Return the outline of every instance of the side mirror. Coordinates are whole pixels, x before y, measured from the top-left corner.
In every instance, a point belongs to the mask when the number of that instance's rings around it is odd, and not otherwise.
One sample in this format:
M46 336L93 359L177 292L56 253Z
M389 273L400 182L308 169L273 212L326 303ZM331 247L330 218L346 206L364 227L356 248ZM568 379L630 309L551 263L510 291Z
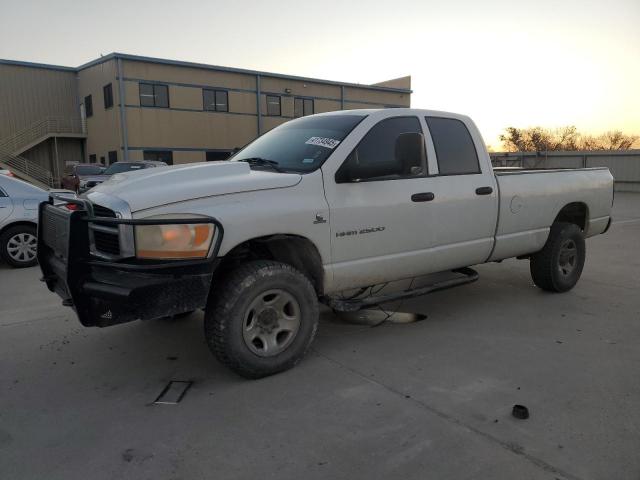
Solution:
M425 143L423 134L415 132L407 132L399 135L396 140L395 145L395 152L396 160L400 163L402 170L402 174L406 176L416 176L423 173L426 162L426 154Z

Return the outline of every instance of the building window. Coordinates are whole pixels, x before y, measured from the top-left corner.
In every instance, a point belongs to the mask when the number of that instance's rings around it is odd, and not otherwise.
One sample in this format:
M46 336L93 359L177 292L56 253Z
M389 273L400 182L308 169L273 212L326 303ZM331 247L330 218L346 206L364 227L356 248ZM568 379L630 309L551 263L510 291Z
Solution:
M104 108L107 109L113 107L113 94L112 85L111 83L109 84L104 86L103 89Z
M89 163L97 163L97 155L95 154L90 154L89 157Z
M216 111L227 112L229 111L228 100L228 92L225 90L203 89L203 109L209 111Z
M272 116L281 116L281 97L272 95L266 95L267 109L267 115Z
M169 108L169 100L168 87L167 85L144 83L140 83L139 87L140 105L146 107Z
M207 162L212 161L217 161L224 160L228 159L231 155L232 151L223 150L221 151L207 151L206 154L206 160Z
M143 150L143 156L144 160L155 161L161 161L169 165L173 165L173 152L169 150Z
M296 97L294 100L294 117L300 117L314 114L314 99Z
M110 165L118 161L117 152L118 151L109 151L108 154L108 159L109 165Z
M89 95L84 98L85 114L87 118L91 117L93 114L92 96L90 95Z

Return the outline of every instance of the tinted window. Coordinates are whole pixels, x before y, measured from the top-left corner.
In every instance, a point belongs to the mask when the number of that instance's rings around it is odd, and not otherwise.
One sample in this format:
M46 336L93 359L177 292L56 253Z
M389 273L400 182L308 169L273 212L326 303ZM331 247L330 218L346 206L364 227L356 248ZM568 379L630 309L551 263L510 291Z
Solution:
M260 159L275 162L276 168L300 172L308 172L318 169L340 143L365 116L357 115L337 115L317 116L292 120L268 132L255 140L235 155L232 160ZM269 168L256 165L251 168Z
M89 95L84 98L85 112L87 118L92 116L93 114L92 97L93 96Z
M106 169L104 173L106 175L110 175L123 172L139 170L145 168L145 165L142 163L133 163L119 162L113 164Z
M278 96L266 95L267 109L267 115L274 116L281 116L281 110L280 97Z
M420 176L426 173L424 164L410 166L406 165L397 146L396 141L402 134L411 133L422 133L419 121L416 117L397 117L384 120L373 126L349 156L336 174L336 182L341 183L357 179L388 179Z
M140 106L169 108L168 86L166 85L144 83L140 83L139 86Z
M299 117L314 114L314 103L313 99L308 99L296 97L294 100L294 117Z
M476 150L470 134L468 130L462 121L454 119L435 117L426 117L427 122L435 148L440 175L472 174L481 173Z
M75 170L77 175L97 175L102 173L102 169L101 168L97 166L87 165L76 165Z
M169 150L145 150L143 153L144 160L155 161L160 161L165 163L168 165L173 165L173 152Z
M104 108L107 109L113 106L113 94L112 85L111 83L103 87Z
M228 95L227 91L223 90L203 89L203 106L204 110L213 111L221 111L225 112L228 111Z
M227 91L222 91L220 90L215 92L215 96L216 110L219 111L228 111L228 95Z

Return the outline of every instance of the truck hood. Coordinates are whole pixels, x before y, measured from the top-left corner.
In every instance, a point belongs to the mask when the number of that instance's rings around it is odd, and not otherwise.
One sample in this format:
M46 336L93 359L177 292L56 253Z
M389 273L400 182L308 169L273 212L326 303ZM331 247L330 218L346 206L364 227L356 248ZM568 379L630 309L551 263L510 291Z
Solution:
M260 170L252 170L246 162L217 161L217 162L196 163L167 167L160 167L116 174L92 189L86 196L91 200L93 192L117 197L127 202L132 212L159 206L198 198L261 190L291 187L299 183L302 175L294 173L282 173Z

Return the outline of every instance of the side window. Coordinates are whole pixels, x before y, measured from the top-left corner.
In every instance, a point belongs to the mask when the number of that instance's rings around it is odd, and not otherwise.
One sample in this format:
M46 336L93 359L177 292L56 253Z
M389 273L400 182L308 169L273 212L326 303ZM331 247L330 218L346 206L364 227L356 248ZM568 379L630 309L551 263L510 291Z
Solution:
M468 129L462 121L455 119L435 117L426 117L426 121L432 137L435 149L440 175L447 175L478 174L482 172L481 171L476 149Z
M272 116L281 116L281 98L278 96L268 95L266 96L267 108L267 115Z
M87 95L89 96L85 96L84 100L85 110L85 114L87 118L91 117L93 114L92 95Z
M382 180L418 177L426 174L426 157L424 139L419 121L416 117L395 117L381 121L373 127L369 131L347 158L336 174L336 183L344 183L365 180Z
M157 84L141 83L139 85L140 106L150 107L169 108L169 102L168 85Z
M103 87L103 94L104 108L107 109L113 107L113 93L112 84L110 83Z

